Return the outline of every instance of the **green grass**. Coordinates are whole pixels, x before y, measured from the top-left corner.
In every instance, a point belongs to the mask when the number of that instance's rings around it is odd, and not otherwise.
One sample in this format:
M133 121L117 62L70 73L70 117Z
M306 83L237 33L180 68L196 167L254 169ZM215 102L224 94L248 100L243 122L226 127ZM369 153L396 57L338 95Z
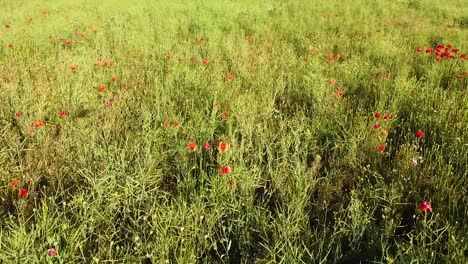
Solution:
M0 263L394 263L468 263L468 195L468 90L467 61L458 57L468 53L468 9L464 0L456 0L444 4L431 0L391 1L301 1L297 0L277 1L102 1L0 1ZM437 60L434 53L426 54L425 49L440 44L460 49L455 59ZM420 212L417 205L430 200L434 212ZM229 151L221 154L217 145L223 141L229 144ZM219 174L223 165L232 168L231 174ZM197 142L197 150L189 151L188 142ZM326 55L339 55L338 61L330 62ZM423 139L415 137L417 129L426 133ZM50 248L57 249L57 256L47 255ZM29 190L25 197L19 196L19 189ZM45 126L33 125L38 120L44 120ZM211 149L204 149L204 142L211 143ZM373 129L377 121L382 128ZM59 111L70 113L62 117Z

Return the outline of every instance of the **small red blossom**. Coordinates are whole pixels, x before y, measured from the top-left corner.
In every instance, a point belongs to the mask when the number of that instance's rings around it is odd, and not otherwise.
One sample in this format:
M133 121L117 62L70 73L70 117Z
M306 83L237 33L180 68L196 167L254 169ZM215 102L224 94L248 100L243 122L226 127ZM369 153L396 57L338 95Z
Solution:
M229 149L229 144L223 141L221 141L220 143L219 141L218 149L219 153L226 153Z
M385 119L383 120L387 120L391 119L391 115L389 114L385 114L383 118Z
M121 83L121 87L123 88L127 88L127 84L125 83Z
M79 68L77 67L79 66L73 65L71 67L70 65L70 70L75 71Z
M12 43L8 43L7 47L9 48L13 48L13 44Z
M11 26L7 24L8 25L5 25L6 30L7 29L10 29L11 27Z
M21 113L20 112L16 112L15 114L15 118L20 118L21 117Z
M204 145L204 149L207 150L211 149L211 146L209 142L205 142Z
M40 127L45 125L45 122L42 120L37 120L34 122L34 126L36 127Z
M47 250L48 255L52 256L53 257L57 256L57 254L58 254L56 249L52 248L51 248Z
M69 114L69 112L65 110L63 110L59 112L59 115L62 117L67 117Z
M194 57L191 57L190 61L192 62L190 63L195 63L195 61L196 61Z
M203 43L205 41L203 37L200 37L199 40L200 43Z
M225 79L226 82L232 81L233 79L233 75L229 73L228 73Z
M100 92L104 92L106 89L105 85L99 85L98 90Z
M166 59L171 60L173 59L173 55L171 53L167 53L169 54L166 54Z
M381 144L380 144L377 149L379 153L383 153L385 149L385 147Z
M415 133L415 136L422 139L425 137L425 133L421 130L417 130Z
M190 152L195 152L197 148L197 146L195 142L189 142L188 145L188 149L189 147Z
M71 40L67 40L66 39L65 44L69 46L73 44L73 41Z
M111 80L111 82L114 82L118 79L116 77L112 77Z
M381 135L385 137L389 136L388 135L388 131L384 129L381 130Z
M19 183L19 181L20 180L16 179L12 181L10 185L12 186L10 187L17 187Z
M333 79L331 79L328 81L330 85L334 85L336 81Z
M430 202L426 201L425 201L421 203L420 203L418 207L418 210L422 212L427 212L427 211L432 213L432 207Z
M208 58L204 58L202 61L202 64L205 65L209 64L209 59Z
M109 67L113 65L113 62L111 61L104 61L103 65L104 63L104 67L105 66Z
M227 118L229 115L228 111L226 110L225 110L221 113L221 117L224 119L228 119Z
M466 60L467 59L467 55L465 54L461 54L460 57L461 59L465 59Z
M219 172L219 174L224 175L226 175L231 174L232 170L230 166L222 166Z
M169 121L167 120L166 119L163 123L163 124L165 127L169 127L170 125L169 126Z
M377 122L376 122L373 127L375 129L377 129L381 128L381 124Z
M180 126L180 122L176 121L174 121L172 125L174 126L172 127L176 127Z
M28 191L27 189L20 189L19 192L19 196L22 198L24 198L26 195L27 197Z
M427 50L424 52L429 53L431 53L435 50L433 48L429 47L425 49Z
M417 47L416 50L418 52L422 52L423 49L421 47Z
M375 118L379 119L381 116L381 112L376 112L374 115Z
M457 75L456 76L457 79L462 79L463 77L463 75L461 74L459 74Z
M343 95L344 94L342 90L339 90L341 89L337 87L335 90L334 94L337 98L341 98Z

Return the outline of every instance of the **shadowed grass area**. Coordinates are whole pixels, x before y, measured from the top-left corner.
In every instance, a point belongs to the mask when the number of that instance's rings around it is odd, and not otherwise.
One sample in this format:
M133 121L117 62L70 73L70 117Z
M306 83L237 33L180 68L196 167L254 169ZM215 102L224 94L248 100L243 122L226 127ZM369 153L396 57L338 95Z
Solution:
M432 0L408 1L222 1L88 1L0 1L0 263L434 263L466 263L468 257L467 226L468 142L468 70L466 56L468 49L467 8L461 0L442 5ZM432 209L422 206L428 201Z

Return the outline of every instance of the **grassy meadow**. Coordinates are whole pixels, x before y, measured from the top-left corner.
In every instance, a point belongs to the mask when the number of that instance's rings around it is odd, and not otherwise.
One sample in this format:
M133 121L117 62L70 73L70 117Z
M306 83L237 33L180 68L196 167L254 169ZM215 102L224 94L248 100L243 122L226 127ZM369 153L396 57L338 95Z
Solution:
M468 263L468 47L468 6L466 0L455 0L445 3L432 0L228 1L78 0L18 1L0 0L0 263L402 263Z

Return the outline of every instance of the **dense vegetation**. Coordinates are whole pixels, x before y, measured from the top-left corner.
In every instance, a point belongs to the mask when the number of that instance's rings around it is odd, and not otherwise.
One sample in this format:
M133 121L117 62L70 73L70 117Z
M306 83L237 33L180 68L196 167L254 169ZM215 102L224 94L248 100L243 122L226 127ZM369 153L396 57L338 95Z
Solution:
M464 0L441 3L433 0L279 1L113 1L18 1L0 0L0 263L366 263L467 263L468 254L468 169L468 67L468 6Z

